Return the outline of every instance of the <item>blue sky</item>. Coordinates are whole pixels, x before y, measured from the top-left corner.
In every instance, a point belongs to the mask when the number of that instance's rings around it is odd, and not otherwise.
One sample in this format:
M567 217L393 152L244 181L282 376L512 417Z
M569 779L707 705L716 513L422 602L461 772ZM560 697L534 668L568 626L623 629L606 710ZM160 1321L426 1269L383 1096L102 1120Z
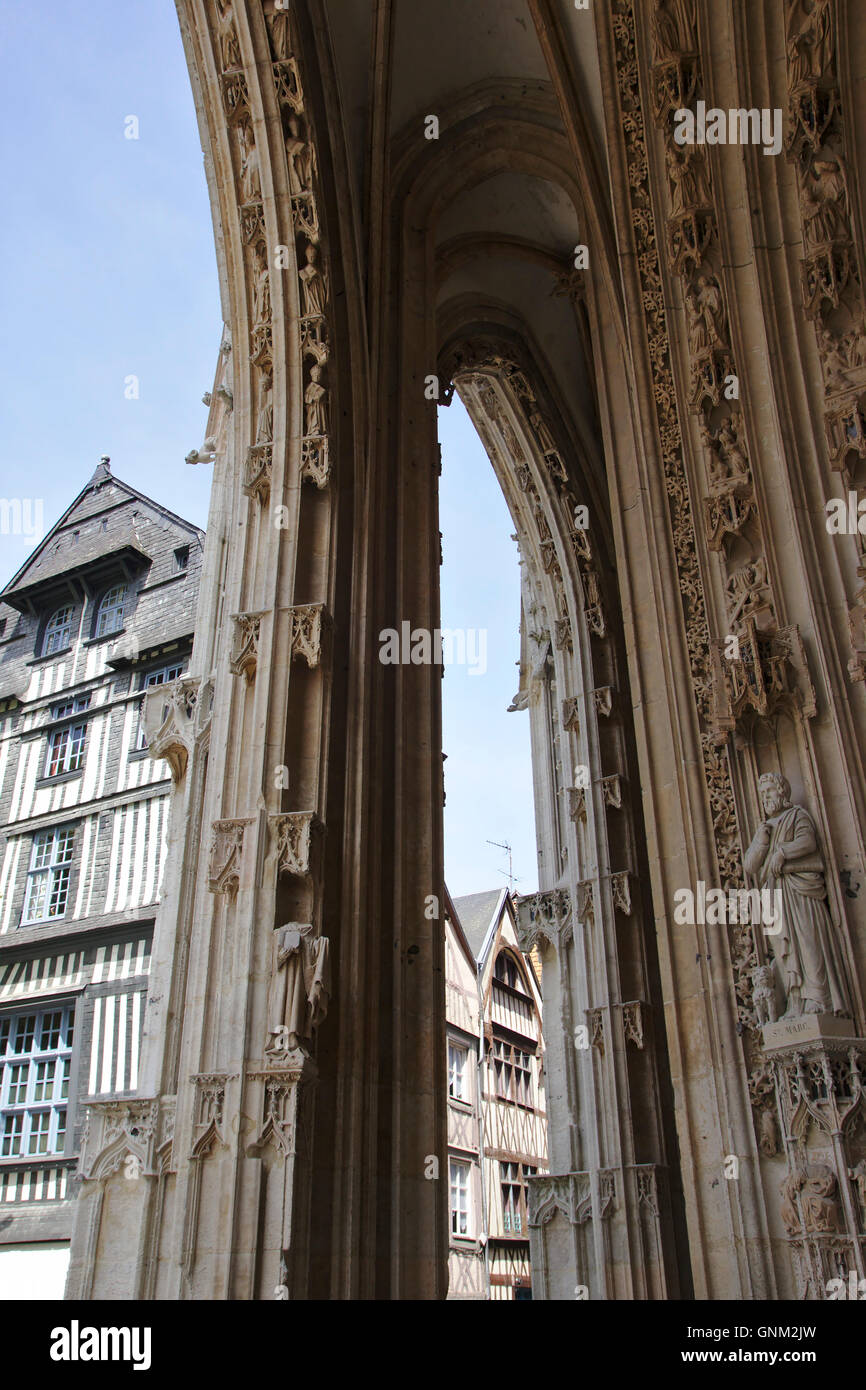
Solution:
M2 148L6 199L0 227L3 409L0 442L0 497L41 498L47 529L87 481L104 452L118 475L201 527L206 526L211 470L184 465L184 455L202 442L206 413L200 397L212 384L221 323L211 221L196 119L174 5L167 0L89 0L84 6L0 0L0 47L5 57ZM439 414L442 445L443 627L487 630L487 673L471 677L465 667L449 666L444 683L446 774L446 874L455 896L505 883L506 856L486 840L511 842L518 891L529 891L537 884L527 715L504 713L517 687L519 603L518 570L511 522L491 467L459 401ZM6 583L34 547L33 536L0 535L0 578ZM138 118L138 140L124 138L129 116ZM129 377L137 377L138 399L129 398Z

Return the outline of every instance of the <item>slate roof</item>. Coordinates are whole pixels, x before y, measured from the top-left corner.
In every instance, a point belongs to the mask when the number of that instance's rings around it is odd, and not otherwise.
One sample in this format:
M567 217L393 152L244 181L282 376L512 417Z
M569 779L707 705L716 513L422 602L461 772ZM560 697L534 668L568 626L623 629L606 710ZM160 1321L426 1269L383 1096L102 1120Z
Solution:
M476 960L480 959L482 949L493 918L496 913L505 889L499 888L452 899L470 948Z

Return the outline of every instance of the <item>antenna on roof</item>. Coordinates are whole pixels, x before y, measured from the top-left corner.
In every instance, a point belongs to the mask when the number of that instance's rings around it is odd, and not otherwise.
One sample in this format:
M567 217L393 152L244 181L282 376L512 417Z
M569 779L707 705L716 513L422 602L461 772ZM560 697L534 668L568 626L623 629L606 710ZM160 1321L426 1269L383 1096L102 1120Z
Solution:
M513 884L522 880L518 877L513 876L512 863L512 847L507 843L494 842L488 840L487 843L506 851L508 855L509 868L507 874L502 870L498 871L508 878L509 884L509 892L513 891Z

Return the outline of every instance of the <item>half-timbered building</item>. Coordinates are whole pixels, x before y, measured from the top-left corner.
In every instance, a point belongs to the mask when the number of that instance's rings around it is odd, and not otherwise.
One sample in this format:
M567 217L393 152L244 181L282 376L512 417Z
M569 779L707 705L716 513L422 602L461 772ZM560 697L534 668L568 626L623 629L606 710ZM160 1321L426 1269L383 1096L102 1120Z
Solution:
M531 1297L528 1198L528 1179L547 1171L546 1109L544 1088L541 996L532 961L523 954L518 943L514 904L505 888L448 900L446 927L446 1018L448 1061L448 1142L450 1218L449 1297L515 1300Z
M189 663L204 533L113 475L106 457L78 496L0 595L0 1296L62 1297L72 1222L73 1179L88 1100L110 1101L136 1094L153 926L166 842L170 771L165 760L149 756L142 718L144 693L178 679Z

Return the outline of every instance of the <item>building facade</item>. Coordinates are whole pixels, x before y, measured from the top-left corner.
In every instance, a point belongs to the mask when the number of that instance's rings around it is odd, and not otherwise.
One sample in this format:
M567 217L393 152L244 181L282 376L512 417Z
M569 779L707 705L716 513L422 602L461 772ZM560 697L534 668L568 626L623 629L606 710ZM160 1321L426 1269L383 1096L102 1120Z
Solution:
M142 719L143 694L175 681L188 666L204 538L200 531L113 476L106 460L0 596L0 1297L62 1297L68 1259L75 1172L89 1100L110 1104L136 1093L152 937L167 840L169 764L149 757Z
M389 1298L444 1298L449 1254L447 1188L427 1178L429 1157L447 1153L441 670L434 664L381 664L380 633L439 627L438 405L460 392L504 490L525 565L524 660L517 708L529 712L541 888L519 905L522 944L542 955L551 1173L529 1179L535 1292L550 1299L823 1299L831 1278L866 1277L866 1011L866 774L866 564L858 515L866 456L866 184L866 7L841 0L504 0L495 4L249 0L177 2L200 124L233 367L231 420L213 438L215 483L191 680L214 683L210 746L178 738L178 821L167 870L176 889L159 916L146 1046L148 1123L160 1137L144 1146L135 1116L90 1126L89 1160L102 1175L76 1206L75 1286L98 1297ZM781 894L776 921L739 913L739 893ZM127 1184L111 1164L145 1151L146 1182Z
M528 1179L547 1170L546 1106L544 1089L541 997L532 962L524 956L518 943L516 915L510 894L503 888L446 901L446 1020L448 1076L448 1168L450 1225L449 1298L520 1300L532 1297L528 1212Z

